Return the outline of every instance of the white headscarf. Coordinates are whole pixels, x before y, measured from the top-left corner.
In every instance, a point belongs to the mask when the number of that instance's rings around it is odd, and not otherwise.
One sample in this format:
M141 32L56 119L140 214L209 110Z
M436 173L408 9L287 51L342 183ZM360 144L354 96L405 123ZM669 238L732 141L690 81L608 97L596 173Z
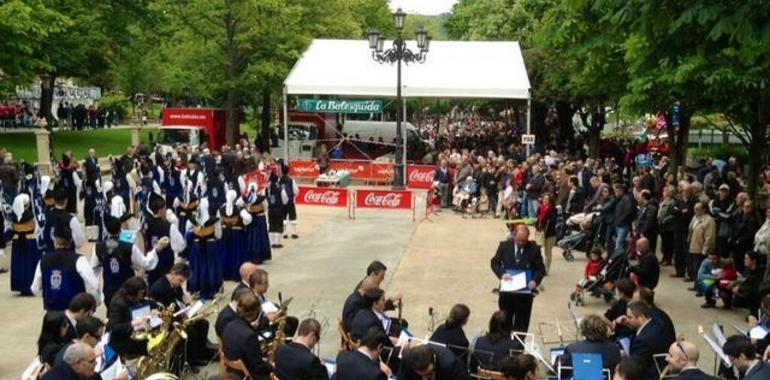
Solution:
M39 190L41 196L45 197L45 193L49 190L51 183L51 179L49 176L45 175L41 177L40 182L40 186Z
M19 194L14 200L12 207L13 213L15 214L17 221L21 221L25 210L30 201L29 195L25 194Z
M113 218L120 219L124 215L126 211L126 207L123 200L121 196L116 195L111 199L110 214Z
M226 198L225 209L227 215L232 215L234 207L234 203L238 196L236 191L234 190L228 190L226 194Z
M109 192L114 188L114 186L113 182L109 181L105 181L102 187L102 191L105 195Z
M198 226L203 226L209 219L209 204L208 200L204 196L199 202L199 207L197 215Z

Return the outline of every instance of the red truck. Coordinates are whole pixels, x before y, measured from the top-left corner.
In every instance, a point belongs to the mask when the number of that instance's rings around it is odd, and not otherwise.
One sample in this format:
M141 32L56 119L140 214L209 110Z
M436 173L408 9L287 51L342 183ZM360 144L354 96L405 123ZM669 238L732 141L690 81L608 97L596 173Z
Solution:
M227 115L225 109L201 108L164 108L162 112L162 122L156 143L169 148L177 144L186 144L193 147L208 148L212 150L219 150L226 142L226 129ZM238 120L235 124L235 137L240 134Z

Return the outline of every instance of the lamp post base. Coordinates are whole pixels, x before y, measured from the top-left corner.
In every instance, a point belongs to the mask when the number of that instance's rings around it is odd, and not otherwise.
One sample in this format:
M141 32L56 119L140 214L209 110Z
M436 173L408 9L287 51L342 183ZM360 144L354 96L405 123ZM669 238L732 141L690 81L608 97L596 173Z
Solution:
M404 165L401 163L394 163L394 174L392 186L392 190L405 190L405 182L403 177L403 173Z

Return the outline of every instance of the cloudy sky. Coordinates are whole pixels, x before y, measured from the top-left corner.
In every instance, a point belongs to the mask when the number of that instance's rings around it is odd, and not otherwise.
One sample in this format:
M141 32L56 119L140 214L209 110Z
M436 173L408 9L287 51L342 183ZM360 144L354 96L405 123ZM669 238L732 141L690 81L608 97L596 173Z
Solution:
M450 12L452 5L456 3L459 0L390 0L390 6L394 11L400 7L407 13L429 15L436 15Z

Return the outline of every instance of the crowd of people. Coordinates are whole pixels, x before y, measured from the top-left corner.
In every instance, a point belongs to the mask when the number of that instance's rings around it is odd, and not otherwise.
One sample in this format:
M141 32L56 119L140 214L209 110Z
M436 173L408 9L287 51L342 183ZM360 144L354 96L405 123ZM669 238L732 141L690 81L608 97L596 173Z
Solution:
M475 215L487 213L505 219L512 227L511 236L500 244L489 266L502 282L523 271L528 275L524 292L499 292L498 310L490 316L488 332L470 343L462 329L471 312L466 305L456 304L429 340L443 345L415 345L416 340L408 337L408 321L386 315L400 305L400 293L387 297L381 286L387 267L375 260L343 305L339 328L344 343L336 361L336 379L381 379L395 374L404 379L469 379L469 373L493 372L507 379L533 379L538 377L538 361L523 350L514 333L528 332L533 300L551 269L553 246L573 232L591 232L584 280L594 281L608 261L620 256L630 261L620 279L611 283L616 299L604 315L588 315L579 323L584 340L569 345L555 364L569 373L581 354L600 354L603 368L622 380L657 379L665 366L685 378L713 379L697 368L698 352L694 342L677 339L674 322L654 301L662 266L674 266L673 277L683 279L709 309L721 301L725 308L747 309L747 322L770 330L770 284L767 256L770 252L770 171L763 171L755 199L750 198L747 178L737 157L704 158L692 172L669 173L669 161L659 142L636 142L631 150L595 159L549 150L527 156L526 147L515 140L519 133L502 120L473 122L471 116L449 116L450 124L425 131L437 143L422 162L436 165L434 184L440 206ZM82 377L93 376L94 347L106 331L110 333L110 346L124 359L148 355L147 344L131 339L135 332L150 329L150 317L132 317L131 310L145 306L148 296L154 305L190 305L193 299L214 300L227 280L238 283L229 303L218 313L215 328L227 367L261 380L274 373L281 379L329 377L312 350L321 337L320 323L312 317L301 322L267 299L268 273L260 267L287 236L297 238L296 185L286 165L243 139L235 146L212 152L180 146L173 152L130 146L122 157L110 157L111 178L103 178L95 150L90 150L81 167L71 152L66 152L57 166L57 180L38 174L33 166L18 167L9 153L0 149L3 213L11 238L0 242L11 250L11 290L22 295L41 295L47 312L38 344L38 359L52 380L73 372ZM770 357L770 337L756 340L734 335L721 347L744 379L765 379L770 369L761 359ZM188 362L193 366L211 361L217 351L207 339L208 322L202 321L189 326ZM274 349L254 349L282 337L295 337ZM102 304L107 307L107 323L91 315ZM87 238L96 242L89 257L79 252ZM82 200L86 231L76 217L78 199ZM532 241L528 224L534 228L538 242ZM735 379L728 370L719 376Z

